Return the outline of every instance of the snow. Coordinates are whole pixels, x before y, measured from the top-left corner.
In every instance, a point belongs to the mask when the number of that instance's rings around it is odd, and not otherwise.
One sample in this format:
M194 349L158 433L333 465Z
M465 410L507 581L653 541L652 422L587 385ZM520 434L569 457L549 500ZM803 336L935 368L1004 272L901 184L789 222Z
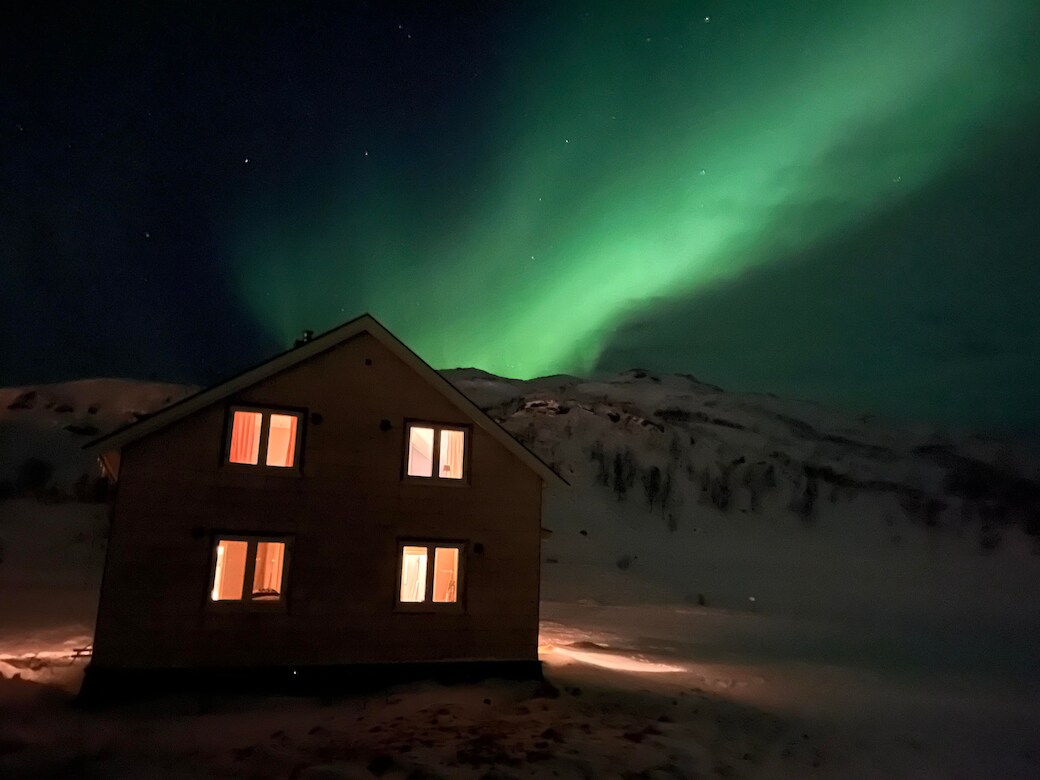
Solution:
M97 472L82 450L88 426L104 432L184 396L191 388L120 380L97 380L0 391L0 590L0 776L503 777L645 777L1026 778L1040 776L1040 561L1036 536L1038 464L1034 456L1002 441L846 416L811 403L728 393L686 376L656 376L637 370L593 380L562 376L522 382L467 369L445 374L573 484L547 489L540 652L551 686L501 681L446 687L422 683L331 700L186 695L89 712L72 706L91 636L104 549L108 509L76 485ZM53 465L45 480L27 481L23 463L33 457Z

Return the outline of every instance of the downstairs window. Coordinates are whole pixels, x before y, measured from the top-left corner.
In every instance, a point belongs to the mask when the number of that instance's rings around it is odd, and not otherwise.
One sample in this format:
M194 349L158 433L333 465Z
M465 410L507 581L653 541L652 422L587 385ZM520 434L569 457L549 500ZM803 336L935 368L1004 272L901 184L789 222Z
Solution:
M245 602L252 603L281 602L284 597L287 551L287 542L285 538L248 537L226 536L217 539L214 553L210 597L212 602Z
M399 561L400 571L398 593L398 604L405 607L422 605L434 607L438 605L454 606L459 605L463 543L402 543L399 547Z

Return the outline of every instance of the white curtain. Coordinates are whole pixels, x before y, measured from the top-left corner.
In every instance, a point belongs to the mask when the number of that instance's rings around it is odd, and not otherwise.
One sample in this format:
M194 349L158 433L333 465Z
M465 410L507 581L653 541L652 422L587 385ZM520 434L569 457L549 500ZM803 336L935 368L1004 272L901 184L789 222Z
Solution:
M463 464L465 437L465 432L458 430L442 430L440 446L440 474L441 478L461 479L463 474Z
M400 602L419 603L424 602L426 595L427 561L427 547L405 546L403 550L400 598Z
M283 574L285 544L278 542L258 542L255 563L253 590L252 591L254 598L278 598L281 593Z

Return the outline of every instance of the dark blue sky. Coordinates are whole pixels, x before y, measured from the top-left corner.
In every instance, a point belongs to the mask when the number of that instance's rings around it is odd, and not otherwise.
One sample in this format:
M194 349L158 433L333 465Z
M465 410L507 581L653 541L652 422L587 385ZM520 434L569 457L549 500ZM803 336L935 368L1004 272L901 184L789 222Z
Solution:
M1037 253L1040 218L1040 53L1040 10L1023 0L867 3L714 1L697 3L327 4L152 4L140 9L39 8L24 2L0 32L0 384L15 384L109 374L207 383L284 348L303 327L324 330L367 309L438 366L472 365L514 376L620 370L635 365L691 373L726 387L813 398L850 409L1020 434L1040 431L1040 264Z

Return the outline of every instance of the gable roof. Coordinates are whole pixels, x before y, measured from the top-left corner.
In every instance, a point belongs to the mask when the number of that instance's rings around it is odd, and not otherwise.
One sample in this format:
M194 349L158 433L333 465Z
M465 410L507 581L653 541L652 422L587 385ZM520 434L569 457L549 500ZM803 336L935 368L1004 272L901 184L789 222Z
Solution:
M364 314L245 371L219 384L189 396L160 410L151 416L123 427L90 442L83 448L102 453L120 449L130 443L162 429L176 421L320 354L362 333L368 333L421 376L431 386L547 482L559 481L570 484L527 448L369 314Z

